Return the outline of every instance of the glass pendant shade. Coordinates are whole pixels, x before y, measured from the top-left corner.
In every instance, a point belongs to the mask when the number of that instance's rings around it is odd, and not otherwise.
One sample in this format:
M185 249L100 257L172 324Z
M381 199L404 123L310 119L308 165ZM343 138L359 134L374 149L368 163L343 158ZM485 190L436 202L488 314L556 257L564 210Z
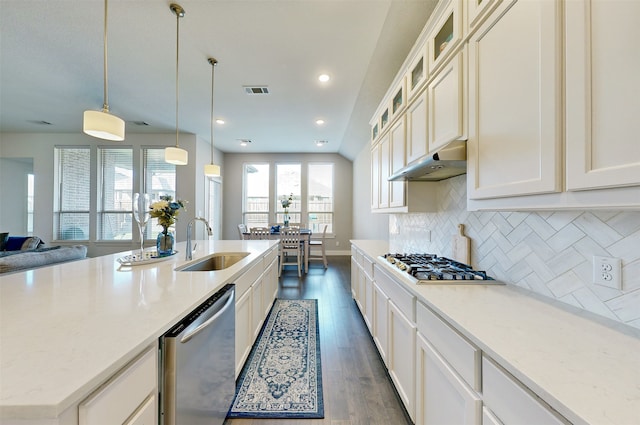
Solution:
M188 151L178 147L166 147L165 150L165 162L176 165L188 165Z
M206 164L204 167L204 172L205 176L210 177L220 177L221 175L221 169L219 165L213 164Z
M88 110L84 112L83 119L83 132L94 137L112 141L123 141L125 137L125 121L114 115L113 115L106 111Z

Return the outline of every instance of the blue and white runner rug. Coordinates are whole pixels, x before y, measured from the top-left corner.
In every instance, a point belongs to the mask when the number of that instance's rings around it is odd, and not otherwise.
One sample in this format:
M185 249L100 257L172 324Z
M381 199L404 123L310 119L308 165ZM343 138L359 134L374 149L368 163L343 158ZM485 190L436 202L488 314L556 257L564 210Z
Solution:
M321 366L317 300L291 300L277 299L257 339L237 381L236 396L227 417L232 418L324 418L324 411L321 376Z

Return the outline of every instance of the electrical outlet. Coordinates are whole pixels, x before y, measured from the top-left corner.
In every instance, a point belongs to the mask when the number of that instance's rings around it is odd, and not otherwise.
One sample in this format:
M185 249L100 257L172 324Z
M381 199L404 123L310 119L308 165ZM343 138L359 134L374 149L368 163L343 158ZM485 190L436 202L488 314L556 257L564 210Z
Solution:
M340 242L338 241L336 241L336 246L339 246Z
M593 283L617 289L622 289L621 274L621 260L617 258L593 256Z

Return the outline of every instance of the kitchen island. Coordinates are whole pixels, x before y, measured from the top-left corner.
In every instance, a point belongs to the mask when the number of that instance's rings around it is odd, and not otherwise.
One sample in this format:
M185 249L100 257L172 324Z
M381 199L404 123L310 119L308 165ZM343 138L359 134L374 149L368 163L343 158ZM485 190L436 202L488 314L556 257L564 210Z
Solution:
M132 252L127 252L41 268L0 277L0 424L58 424L77 423L77 404L156 342L163 333L225 284L235 282L249 269L258 269L267 254L271 260L277 241L212 241L202 240L197 242L192 261L185 261L185 242L176 244L177 254L163 261L135 266L122 266L116 259ZM188 272L174 270L215 252L246 252L250 254L225 270L206 272Z
M416 424L428 422L428 406L442 407L448 390L460 397L454 398L460 407L455 413L466 412L464 423L482 424L517 423L551 423L640 425L640 333L635 329L542 297L512 285L463 285L449 284L417 285L404 273L398 273L381 256L388 252L388 243L384 241L352 240L352 292L392 377L410 414L414 416ZM400 315L406 319L406 334L391 332ZM395 353L395 339L404 337L407 344L399 344ZM541 414L544 419L536 420L532 414Z

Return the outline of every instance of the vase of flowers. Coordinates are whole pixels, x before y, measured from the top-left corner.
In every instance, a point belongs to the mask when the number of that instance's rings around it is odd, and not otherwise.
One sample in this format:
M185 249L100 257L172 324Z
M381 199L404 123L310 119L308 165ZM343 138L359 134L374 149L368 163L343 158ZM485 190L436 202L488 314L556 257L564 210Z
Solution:
M289 221L288 208L291 206L293 194L290 194L288 198L285 196L281 201L282 206L284 209L284 227L288 227L289 225Z
M159 200L150 205L151 212L150 213L151 217L158 219L158 224L163 228L162 232L158 235L156 244L158 256L166 256L174 254L174 250L175 238L173 234L169 229L177 220L180 209L184 208L185 201L179 200L175 200L169 195L161 196Z

